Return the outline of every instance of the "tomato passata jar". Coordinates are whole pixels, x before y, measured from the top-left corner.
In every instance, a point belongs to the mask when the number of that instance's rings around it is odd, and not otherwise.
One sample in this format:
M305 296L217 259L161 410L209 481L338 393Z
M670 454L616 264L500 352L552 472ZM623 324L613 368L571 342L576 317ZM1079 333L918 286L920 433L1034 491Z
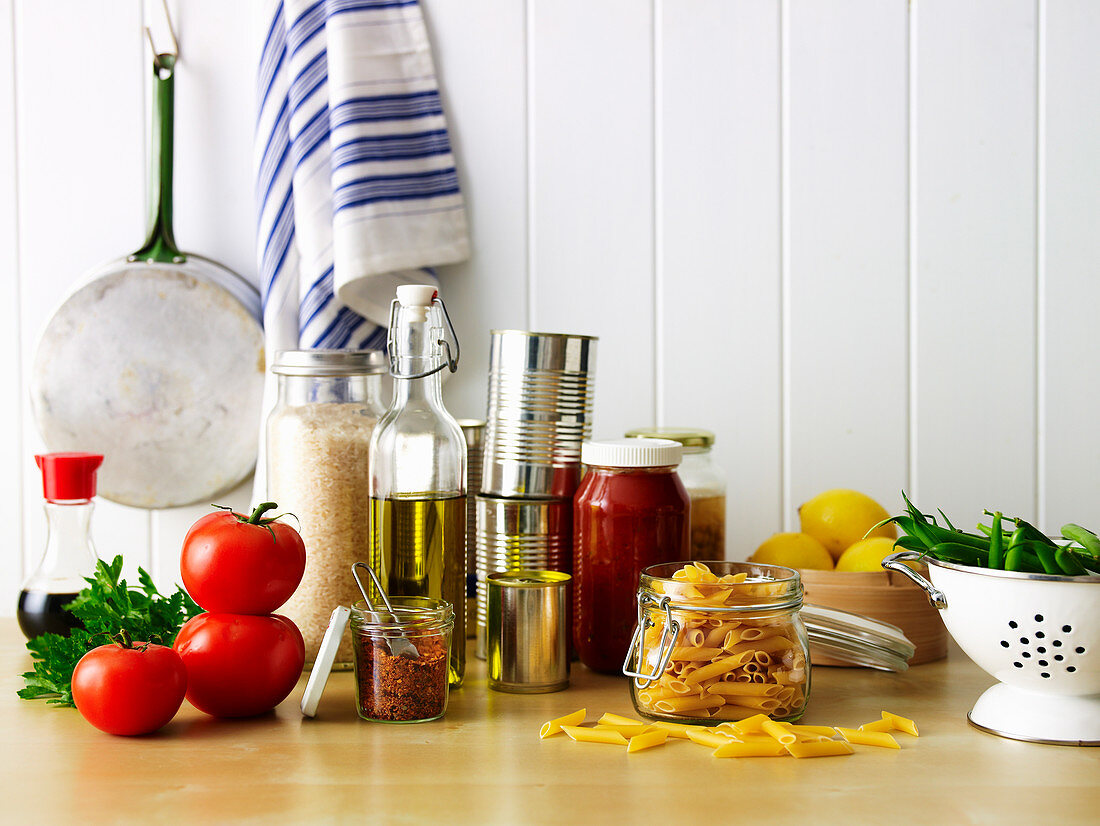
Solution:
M662 562L687 561L690 557L690 499L675 470L681 459L682 445L670 440L633 438L583 443L581 460L588 468L574 499L574 644L580 660L592 670L620 674L637 619L636 592L641 570Z

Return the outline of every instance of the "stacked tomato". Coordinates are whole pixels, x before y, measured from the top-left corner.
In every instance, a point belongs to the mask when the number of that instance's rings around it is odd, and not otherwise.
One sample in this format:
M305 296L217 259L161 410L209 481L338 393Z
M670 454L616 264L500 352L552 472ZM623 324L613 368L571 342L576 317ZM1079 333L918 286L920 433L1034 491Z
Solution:
M200 710L217 717L246 717L270 711L291 693L302 671L305 652L302 635L291 619L272 613L291 597L304 575L306 555L302 539L292 527L264 515L275 503L263 503L249 516L226 511L209 514L195 523L184 540L180 563L183 582L190 596L206 611L185 623L173 644L187 671L187 699Z

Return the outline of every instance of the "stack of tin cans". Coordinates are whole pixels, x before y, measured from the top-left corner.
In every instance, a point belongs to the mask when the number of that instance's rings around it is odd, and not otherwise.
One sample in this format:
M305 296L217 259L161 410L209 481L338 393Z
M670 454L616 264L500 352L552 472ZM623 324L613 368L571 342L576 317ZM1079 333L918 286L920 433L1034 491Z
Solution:
M485 659L487 651L486 631L488 615L486 580L489 574L511 570L572 572L572 498L580 479L580 447L591 434L595 345L595 337L518 331L493 331L491 335L488 412L483 455L481 493L476 498L476 550L475 554L477 655Z

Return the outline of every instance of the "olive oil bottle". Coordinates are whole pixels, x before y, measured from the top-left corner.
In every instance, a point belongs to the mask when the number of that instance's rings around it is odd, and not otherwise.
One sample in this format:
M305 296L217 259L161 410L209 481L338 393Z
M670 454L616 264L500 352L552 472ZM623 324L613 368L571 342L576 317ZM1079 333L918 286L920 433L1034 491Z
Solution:
M459 550L465 548L466 496L454 496L445 498L405 498L371 499L371 516L372 566L390 594L427 597L449 601L455 610L449 673L450 683L457 684L462 680L463 664L457 650L465 645L465 554Z
M453 606L454 618L448 682L455 687L463 681L465 660L466 488L466 443L460 427L443 405L440 374L443 369L457 370L458 342L441 300L432 286L401 286L391 306L389 336L390 372L394 379L393 401L373 432L370 451L370 515L371 537L370 561L388 596L419 596L445 600Z

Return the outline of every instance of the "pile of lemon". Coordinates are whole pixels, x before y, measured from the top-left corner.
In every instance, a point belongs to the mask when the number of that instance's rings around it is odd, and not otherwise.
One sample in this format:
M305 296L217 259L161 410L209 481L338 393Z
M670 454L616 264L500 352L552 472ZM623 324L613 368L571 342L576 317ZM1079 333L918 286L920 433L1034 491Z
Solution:
M894 524L879 524L890 517L883 507L867 495L854 490L834 489L815 496L799 508L800 532L777 533L761 544L749 559L754 562L780 565L795 568L853 572L882 570L881 560L893 552L897 534Z

